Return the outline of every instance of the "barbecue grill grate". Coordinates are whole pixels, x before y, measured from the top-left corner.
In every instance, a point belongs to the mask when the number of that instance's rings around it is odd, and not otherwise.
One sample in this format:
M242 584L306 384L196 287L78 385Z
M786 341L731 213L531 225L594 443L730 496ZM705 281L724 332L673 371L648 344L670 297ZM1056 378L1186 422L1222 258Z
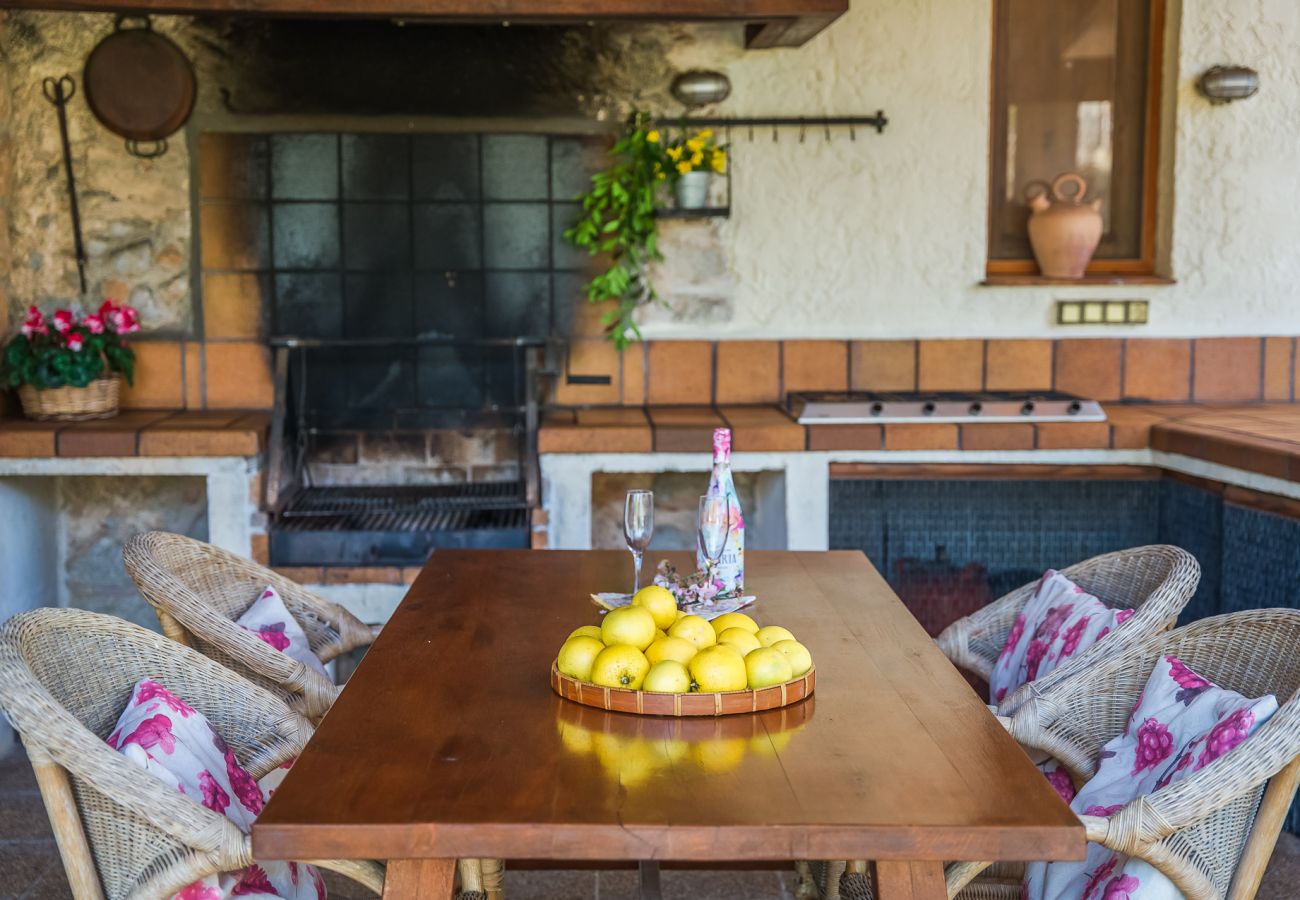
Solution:
M291 532L320 531L393 531L406 532L478 529L522 528L527 526L528 512L522 484L516 481L433 486L334 486L305 488L279 514L277 530Z

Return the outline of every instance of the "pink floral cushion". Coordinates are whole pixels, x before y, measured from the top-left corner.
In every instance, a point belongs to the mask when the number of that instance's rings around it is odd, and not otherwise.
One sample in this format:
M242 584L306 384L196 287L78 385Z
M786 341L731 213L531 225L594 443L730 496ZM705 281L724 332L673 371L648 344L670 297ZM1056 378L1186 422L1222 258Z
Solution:
M1169 655L1158 662L1134 708L1124 732L1107 743L1100 752L1098 771L1079 791L1070 806L1076 813L1107 817L1138 796L1146 795L1187 777L1233 749L1278 709L1273 694L1252 700L1212 684L1188 668L1178 659ZM1026 872L1025 895L1028 900L1179 900L1183 897L1166 877L1146 863L1091 843L1084 862L1031 863Z
M1019 687L1048 673L1087 649L1134 614L1132 609L1112 609L1057 571L1048 569L1040 580L1034 594L1016 619L990 676L990 699L997 706Z
M265 785L255 781L205 717L153 679L145 679L136 684L129 701L106 743L160 780L234 822L245 834L269 798ZM239 871L215 874L185 887L175 896L184 900L222 900L229 897L263 897L293 900L325 900L324 884L315 868L298 862L259 862ZM283 777L279 769L264 778Z
M288 610L275 588L269 585L247 610L241 615L236 624L255 634L270 646L303 663L325 677L329 677L321 661L312 651L305 631Z

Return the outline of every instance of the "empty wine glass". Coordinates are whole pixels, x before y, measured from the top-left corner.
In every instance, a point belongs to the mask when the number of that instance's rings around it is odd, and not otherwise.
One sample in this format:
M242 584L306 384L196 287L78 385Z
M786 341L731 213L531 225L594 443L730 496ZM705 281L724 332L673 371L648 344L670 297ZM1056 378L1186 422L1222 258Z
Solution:
M731 513L730 504L727 497L714 495L702 495L699 499L697 527L700 548L707 562L706 574L711 582L717 565L723 553L731 531Z
M641 588L641 571L644 551L648 548L653 535L654 525L654 503L653 492L648 490L633 490L628 492L625 500L624 523L625 540L634 560L634 593Z

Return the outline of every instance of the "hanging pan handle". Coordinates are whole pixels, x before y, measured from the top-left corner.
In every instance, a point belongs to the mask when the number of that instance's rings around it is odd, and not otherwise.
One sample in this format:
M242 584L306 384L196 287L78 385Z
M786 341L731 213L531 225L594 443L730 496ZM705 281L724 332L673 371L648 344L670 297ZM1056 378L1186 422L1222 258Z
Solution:
M168 148L168 143L166 139L159 139L152 141L140 141L128 139L124 142L128 153L141 159L152 159L157 158L165 154Z

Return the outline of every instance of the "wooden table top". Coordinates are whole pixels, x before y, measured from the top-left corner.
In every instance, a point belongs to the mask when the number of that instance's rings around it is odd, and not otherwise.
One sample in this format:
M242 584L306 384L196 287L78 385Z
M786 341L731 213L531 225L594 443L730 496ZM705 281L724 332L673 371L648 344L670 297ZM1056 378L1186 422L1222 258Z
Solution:
M420 858L487 857L576 860L1005 859L1079 859L1086 848L1081 825L860 552L752 552L747 555L747 586L759 599L750 611L761 624L783 624L809 647L818 667L815 696L785 710L701 720L641 717L578 706L553 694L547 680L558 647L574 627L598 620L589 593L627 587L630 555L619 551L436 551L253 829L253 849L258 858ZM686 565L684 554L663 554Z

